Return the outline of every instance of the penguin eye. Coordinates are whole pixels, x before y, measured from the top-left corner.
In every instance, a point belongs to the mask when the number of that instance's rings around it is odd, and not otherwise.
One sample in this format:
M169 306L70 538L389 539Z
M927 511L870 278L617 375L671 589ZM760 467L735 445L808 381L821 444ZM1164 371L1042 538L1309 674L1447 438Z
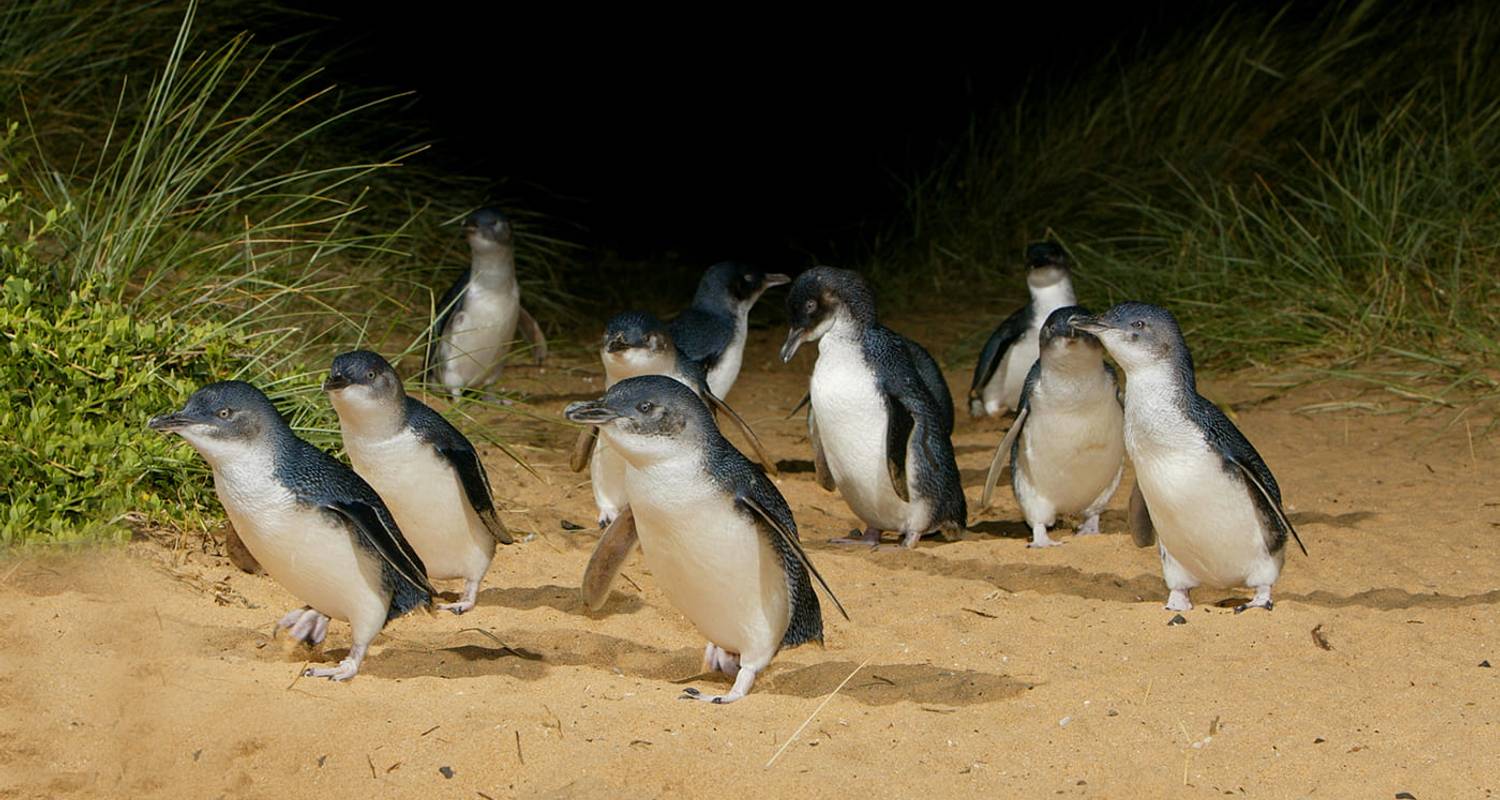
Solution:
M365 376L367 381L373 381L376 377L376 372L373 370L368 370Z
M644 414L650 413L654 409L654 405L649 401L641 401L637 406L638 411Z
M1136 320L1131 323L1132 327L1138 330L1142 330L1146 327L1144 321L1140 320Z
M811 314L817 310L817 301L813 299L810 299L805 302L804 307L806 313Z
M232 412L230 408L225 407L218 410L217 416L222 419L227 419L231 416Z
M743 282L748 285L755 283L755 276L752 274L745 274L741 277Z

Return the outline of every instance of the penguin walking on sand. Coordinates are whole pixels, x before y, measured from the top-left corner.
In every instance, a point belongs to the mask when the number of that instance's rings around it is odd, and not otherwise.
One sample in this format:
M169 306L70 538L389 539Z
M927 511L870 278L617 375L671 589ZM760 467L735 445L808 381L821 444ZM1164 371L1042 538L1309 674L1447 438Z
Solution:
M596 401L571 403L564 413L572 421L601 427L601 435L626 461L626 486L647 565L673 605L707 638L704 667L724 672L735 680L732 689L722 696L708 696L688 688L686 696L723 704L743 698L780 649L823 639L821 608L808 576L829 588L802 550L793 514L774 485L720 434L704 404L690 388L667 376L649 375L621 380ZM590 563L590 572L613 576L619 565ZM595 551L593 562L624 558L622 551ZM590 590L608 593L608 585L585 587L590 606L600 599L588 594ZM829 598L844 612L830 591Z
M694 390L716 414L722 412L738 427L768 473L776 475L776 467L752 429L741 417L709 388L706 370L701 363L688 359L676 348L667 327L653 315L639 311L626 311L609 319L601 344L600 355L604 367L606 389L626 378L652 374L668 376ZM624 487L624 462L598 434L598 427L589 426L581 432L573 450L570 465L575 472L589 468L600 528L607 528L627 504Z
M473 608L481 584L493 558L497 543L512 544L512 536L497 514L487 474L477 451L465 436L439 414L406 393L396 371L382 356L369 351L354 351L337 356L323 385L338 415L345 448L356 472L379 493L406 537L421 558L431 579L464 578L464 591L458 602L438 606L459 615Z
M310 668L303 674L340 681L355 677L371 642L389 620L430 603L434 591L426 577L423 562L406 540L378 494L354 472L324 452L296 436L265 395L248 383L232 381L211 384L195 392L181 411L151 418L148 424L154 430L182 435L211 466L217 495L240 538L266 572L307 606L285 614L278 624L297 639L315 645L324 639L330 618L349 621L353 640L348 656L334 668Z
M1097 338L1074 327L1074 320L1089 318L1089 311L1076 305L1052 311L1039 333L1039 356L1024 384L1017 418L995 453L981 502L987 508L999 476L1007 462L1011 469L1013 491L1032 531L1031 547L1049 547L1060 543L1048 538L1047 530L1062 514L1080 514L1084 520L1075 533L1080 536L1099 533L1099 516L1118 486L1124 465L1123 413L1115 370L1103 360L1104 351Z
M704 366L709 389L719 398L727 398L740 372L748 329L748 312L767 289L791 282L786 274L768 274L757 268L732 262L721 262L710 267L701 278L691 305L669 323L669 333L679 352L687 358Z
M1136 494L1131 497L1130 523L1137 543L1145 546L1157 540L1169 597L1165 609L1184 612L1192 607L1188 592L1202 583L1216 588L1249 587L1255 598L1235 610L1274 607L1270 592L1282 568L1289 536L1307 553L1283 508L1280 487L1257 451L1220 409L1197 393L1192 359L1175 318L1163 308L1131 301L1113 307L1101 316L1074 320L1074 326L1097 337L1126 374L1124 441L1136 474Z
M541 364L546 358L547 346L539 324L522 306L516 277L512 225L496 210L485 208L466 217L463 227L471 252L471 264L436 305L438 317L428 345L425 368L428 381L442 387L456 399L467 389L482 390L498 379L517 331L531 344L534 363Z
M821 484L835 487L866 527L862 538L833 541L878 544L882 530L897 531L908 549L928 532L956 533L966 528L966 504L951 442L952 406L935 365L924 350L879 323L873 293L864 279L853 271L818 266L798 276L788 297L789 333L780 355L789 362L803 341L818 341L818 356L809 384L809 435Z
M1003 409L1018 410L1023 386L1031 367L1038 357L1040 329L1052 312L1059 308L1076 305L1076 298L1071 281L1071 261L1061 246L1053 241L1030 244L1026 252L1027 281L1030 298L1028 303L1005 319L987 340L978 360L969 392L969 414L976 418L999 414Z

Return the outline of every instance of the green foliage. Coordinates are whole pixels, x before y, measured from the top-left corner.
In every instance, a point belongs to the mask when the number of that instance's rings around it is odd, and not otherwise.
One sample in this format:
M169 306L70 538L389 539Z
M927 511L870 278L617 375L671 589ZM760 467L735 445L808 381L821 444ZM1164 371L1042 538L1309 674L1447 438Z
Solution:
M1200 360L1231 367L1271 356L1301 355L1342 369L1389 357L1420 361L1407 378L1442 378L1470 390L1493 391L1481 367L1497 358L1497 244L1500 240L1500 70L1500 11L1485 3L1419 10L1379 0L1334 6L1310 24L1238 7L1207 28L1187 32L1140 53L1112 57L1091 76L1022 102L977 126L951 161L909 188L913 225L893 237L878 270L883 283L984 284L1019 288L1019 256L1026 242L1051 234L1078 256L1081 299L1094 307L1129 298L1163 303L1183 319Z
M0 112L16 121L1 140L0 260L4 266L0 426L0 547L121 538L126 520L171 527L201 526L219 513L202 461L180 440L146 430L148 417L179 408L193 389L216 380L243 378L264 389L300 433L324 449L337 449L336 424L318 383L335 352L370 345L391 355L422 350L422 323L466 256L449 252L460 237L441 226L484 197L471 181L440 179L406 164L418 147L393 145L386 132L402 123L371 125L372 110L401 100L321 83L315 68L294 51L259 45L234 28L256 4L227 0L213 9L218 23L198 24L193 0L127 4L116 0L22 0L0 9ZM566 244L540 235L523 218L520 260L535 281L525 287L542 311L566 297L554 287ZM441 192L451 206L434 207L420 198Z

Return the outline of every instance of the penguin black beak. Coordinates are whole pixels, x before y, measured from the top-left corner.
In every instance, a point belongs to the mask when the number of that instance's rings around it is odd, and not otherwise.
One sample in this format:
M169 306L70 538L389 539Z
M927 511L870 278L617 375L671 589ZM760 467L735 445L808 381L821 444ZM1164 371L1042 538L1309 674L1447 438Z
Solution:
M620 336L616 336L607 341L605 345L606 352L615 353L632 349L632 345Z
M608 408L602 401L578 401L568 405L563 412L565 417L574 422L592 425L603 425L620 418L623 416Z
M773 287L787 284L792 281L789 275L778 273L765 275L765 288L769 289Z
M193 424L193 420L181 412L176 412L151 417L146 424L151 429L163 433L171 433L187 427Z
M1075 330L1097 335L1106 331L1113 330L1114 328L1096 317L1075 317L1069 322Z
M330 374L327 379L323 382L322 387L323 391L328 392L337 391L352 385L350 380L341 374Z
M780 352L781 357L784 363L789 362L796 352L804 340L806 333L805 328L791 328L785 342Z

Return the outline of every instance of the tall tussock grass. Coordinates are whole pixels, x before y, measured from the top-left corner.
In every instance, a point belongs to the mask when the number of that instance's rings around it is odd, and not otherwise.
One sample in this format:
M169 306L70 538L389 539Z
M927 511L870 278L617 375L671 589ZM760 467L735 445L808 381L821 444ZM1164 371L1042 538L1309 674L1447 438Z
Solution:
M1054 235L1074 251L1082 301L1096 306L1134 298L1162 303L1180 315L1200 359L1231 368L1274 356L1391 384L1398 392L1430 397L1435 392L1493 393L1500 282L1500 34L1500 9L1480 3L1425 9L1379 0L1333 6L1311 19L1246 7L1232 9L1214 23L1129 55L1111 54L1092 72L1066 85L1031 91L1022 101L975 125L964 143L940 168L909 186L910 225L898 233L878 267L886 281L926 280L940 286L974 281L1019 288L1019 255L1027 240ZM1435 390L1414 387L1435 380L1445 384Z
M0 439L0 547L125 538L132 524L204 527L217 517L199 461L180 443L144 429L148 416L178 407L192 390L212 380L247 379L265 389L302 433L324 447L334 446L333 420L318 389L318 376L336 351L359 344L383 346L391 357L422 350L421 325L460 263L441 224L484 196L473 185L447 179L442 207L432 205L406 161L421 144L392 149L388 139L358 138L378 112L404 100L333 87L294 50L257 44L248 35L216 23L199 25L195 2L20 1L0 12L0 83L9 124L0 140L0 322ZM521 255L553 271L562 244L547 240ZM236 19L217 7L216 20Z

